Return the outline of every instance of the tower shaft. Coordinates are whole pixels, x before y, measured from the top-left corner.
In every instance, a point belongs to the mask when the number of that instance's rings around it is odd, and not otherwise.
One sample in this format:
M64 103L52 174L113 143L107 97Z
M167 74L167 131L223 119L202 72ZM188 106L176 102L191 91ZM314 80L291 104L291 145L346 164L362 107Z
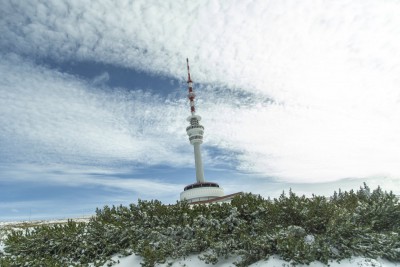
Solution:
M197 183L204 183L205 181L204 176L204 172L202 160L200 147L200 143L195 143L194 146L195 163L196 173L196 179Z

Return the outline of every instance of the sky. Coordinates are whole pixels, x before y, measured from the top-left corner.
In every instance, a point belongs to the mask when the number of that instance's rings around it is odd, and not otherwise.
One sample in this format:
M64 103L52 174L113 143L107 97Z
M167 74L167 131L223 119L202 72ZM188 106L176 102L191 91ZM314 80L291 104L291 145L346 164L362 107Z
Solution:
M290 189L299 194L320 194L329 196L336 190L358 189L365 182L373 189L379 186L400 195L400 1L390 0L297 1L289 0L230 0L187 1L181 0L91 1L87 0L21 1L1 0L0 13L0 220L23 220L73 217L92 214L97 207L134 203L139 199L147 200L156 199L169 204L176 203L184 186L195 182L193 149L185 132L190 111L187 96L186 57L190 60L191 75L196 93L196 108L205 129L202 151L206 180L220 183L226 194L242 191L273 198Z

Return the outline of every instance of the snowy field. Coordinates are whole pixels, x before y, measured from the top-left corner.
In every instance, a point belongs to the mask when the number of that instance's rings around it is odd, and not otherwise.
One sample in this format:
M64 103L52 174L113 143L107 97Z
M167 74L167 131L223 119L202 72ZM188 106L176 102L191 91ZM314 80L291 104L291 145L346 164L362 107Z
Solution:
M14 221L8 222L0 221L0 250L2 245L2 239L3 241L6 236L6 234L10 231L14 229L25 229L31 227L33 227L45 224L47 225L54 224L60 224L67 223L67 221L71 219L56 219L52 220L43 220L21 221ZM88 222L91 216L86 216L84 217L78 218L72 219L72 220L76 222Z
M330 262L329 265L331 267L395 267L400 266L400 263L395 263L380 259L377 260L357 257L353 257L353 258L341 261L340 263L336 262ZM194 255L184 260L174 262L172 265L168 262L164 264L160 264L155 266L162 267L201 267L205 266L228 267L233 267L235 259L230 259L222 261L215 265L210 264L206 264L202 261L198 259L198 257ZM260 261L249 266L251 267L288 267L292 266L289 262L282 260L275 256L271 256L268 260L264 261ZM113 266L122 267L131 267L140 266L141 258L135 255L130 256L121 258L117 257L114 257L113 260L118 261L119 259L119 263ZM314 262L309 265L295 265L301 267L323 267L328 265L318 262ZM107 267L106 263L103 267Z

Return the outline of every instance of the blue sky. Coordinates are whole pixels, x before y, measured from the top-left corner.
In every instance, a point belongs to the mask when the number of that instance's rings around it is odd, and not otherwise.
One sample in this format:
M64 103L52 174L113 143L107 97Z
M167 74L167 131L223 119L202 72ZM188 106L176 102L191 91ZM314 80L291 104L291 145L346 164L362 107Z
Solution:
M186 85L186 57L190 59L192 76L197 96L196 107L206 129L202 148L206 180L218 182L227 194L240 191L251 192L273 197L290 188L301 194L332 194L334 190L357 188L365 181L373 188L379 185L400 194L400 59L400 3L396 1L353 0L349 1L182 1L13 1L3 0L0 10L0 176L0 220L15 220L69 217L92 214L96 207L132 203L140 199L159 199L166 203L175 203L184 186L195 181L193 149L186 136L187 117L190 113Z

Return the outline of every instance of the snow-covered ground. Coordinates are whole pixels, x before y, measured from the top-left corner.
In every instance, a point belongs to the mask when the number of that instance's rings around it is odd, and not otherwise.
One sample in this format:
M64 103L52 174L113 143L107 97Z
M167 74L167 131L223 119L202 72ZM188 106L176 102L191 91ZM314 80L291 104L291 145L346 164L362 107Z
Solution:
M329 263L329 267L396 267L400 266L400 262L398 263L389 262L385 260L381 259L376 260L358 257L354 257L350 259L343 260L339 263L334 261ZM170 265L168 261L163 264L155 265L158 267L203 267L207 266L224 267L233 267L234 258L222 261L215 265L207 264L197 258L199 257L195 255L189 257L184 260L180 260L175 262ZM282 260L276 256L271 256L268 260L256 262L249 267L289 267L291 266L289 262ZM117 256L112 259L120 262L113 266L120 267L127 267L140 266L141 258L135 255L130 256L121 258L117 257ZM325 267L326 265L322 263L318 262L313 262L309 265L295 265L301 267ZM107 267L106 263L103 267Z
M10 231L14 229L26 229L26 228L47 224L45 225L58 224L63 224L68 222L68 220L72 220L76 222L89 222L91 216L88 215L83 217L71 219L65 219L43 220L21 221L10 221L8 222L0 221L0 245L6 234Z
M20 221L7 221L9 222L4 221L0 221L0 229L8 227L21 228L22 228L27 225L38 225L47 224L45 225L52 224L56 224L65 223L69 220L72 220L76 222L88 222L90 218L93 215L87 215L89 216L85 216L78 218L69 219L67 218L63 219L45 220L40 220Z

